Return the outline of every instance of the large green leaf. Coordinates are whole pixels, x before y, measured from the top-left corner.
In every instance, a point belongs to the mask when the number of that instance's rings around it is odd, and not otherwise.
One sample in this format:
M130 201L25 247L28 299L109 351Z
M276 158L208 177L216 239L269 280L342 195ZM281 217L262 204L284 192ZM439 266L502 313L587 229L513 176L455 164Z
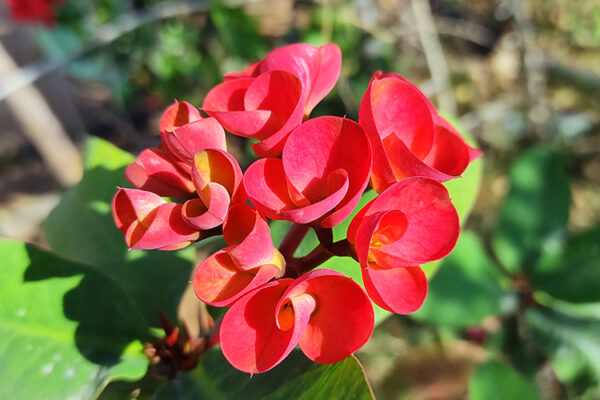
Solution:
M534 386L528 383L513 369L508 365L502 362L494 360L490 360L476 369L472 375L469 384L469 400L506 400L510 399L527 400L531 400L540 399Z
M218 400L236 399L255 400L316 400L320 399L327 400L365 400L373 398L361 366L355 358L351 356L336 364L324 365L315 363L306 358L301 352L296 350L279 365L270 371L252 377L233 368L224 358L218 347L204 355L199 366L193 371L181 375L161 388L155 396L155 400L189 399Z
M500 314L502 301L509 293L503 289L500 283L501 277L476 235L467 231L461 233L460 239L452 253L443 260L443 266L430 281L428 295L423 306L411 316L419 320L426 321L439 325L459 328L477 324L486 316Z
M500 209L498 224L493 237L493 247L497 256L504 266L512 272L516 272L522 269L529 270L535 263L545 247L550 247L555 243L562 233L568 220L570 193L567 177L564 170L561 158L554 152L538 147L527 152L515 162L510 171L509 178L511 188Z
M536 307L528 310L525 316L527 325L536 339L536 345L540 346L550 357L554 363L562 364L558 369L559 373L565 369L564 362L572 364L569 369L575 369L588 368L594 375L600 381L600 318L582 317L571 315L552 309L544 307Z
M588 302L600 302L600 227L591 230L573 237L569 239L563 249L557 252L544 255L540 261L529 274L533 285L537 289L542 290L557 298L567 301L579 303Z
M146 371L148 363L142 352L141 339L145 339L149 329L135 304L123 290L110 279L93 268L67 261L29 245L0 239L0 252L3 258L3 277L0 281L0 371L0 399L46 399L91 398L109 381L115 379L139 379Z
M118 186L129 186L123 175L124 168L134 160L133 156L100 139L90 139L87 146L84 177L80 183L66 192L58 206L52 211L45 224L45 233L52 250L60 256L96 267L113 277L137 302L149 322L156 323L156 312L160 309L170 317L175 318L177 305L187 284L194 255L192 248L176 252L144 251L128 251L122 233L115 227L111 213L111 200Z

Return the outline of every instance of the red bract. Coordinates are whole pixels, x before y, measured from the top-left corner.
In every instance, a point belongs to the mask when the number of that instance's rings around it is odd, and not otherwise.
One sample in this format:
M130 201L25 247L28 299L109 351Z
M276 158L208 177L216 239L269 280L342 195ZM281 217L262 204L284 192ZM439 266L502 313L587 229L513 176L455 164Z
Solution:
M367 296L360 286L346 276L331 270L322 269L310 272L295 280L283 279L268 283L242 297L225 314L220 329L220 340L223 353L232 365L240 370L253 374L267 371L282 361L298 343L306 356L314 361L326 364L341 361L358 349L369 339L374 327L374 316L372 307Z
M412 176L423 176L442 182L457 177L465 170L469 163L480 155L479 151L467 145L455 129L436 112L433 106L419 90L399 75L376 72L361 102L359 122L368 134L373 148L373 169L371 177L371 183L376 192L380 193L398 180Z
M391 186L362 209L351 222L347 233L348 241L355 244L367 291L374 302L384 309L402 314L413 312L421 306L427 291L427 283L424 273L418 265L444 257L452 250L458 238L459 232L459 222L457 213L451 202L447 191L443 185L431 179L419 177L405 179Z
M228 306L244 294L269 281L283 274L285 262L282 256L272 243L268 224L258 213L255 209L245 204L238 204L231 208L223 226L223 233L228 246L210 256L197 267L192 283L197 297L206 303L215 306Z
M34 22L42 22L49 26L53 25L55 21L55 12L54 8L65 0L8 0L8 5L10 9L11 16L15 21Z
M222 224L231 203L245 201L246 197L242 184L242 172L236 160L226 151L218 149L206 149L196 153L192 170L192 179L199 197L188 200L183 206L182 215L185 221L190 225L200 230L207 230Z
M329 44L319 47L307 44L298 43L281 47L272 51L260 62L250 65L246 70L226 75L226 80L242 77L255 77L263 73L271 71L287 71L300 79L305 102L304 107L304 115L308 116L312 110L331 90L335 86L341 70L341 52L337 44Z
M204 111L218 120L229 132L241 136L260 140L259 143L251 144L258 157L279 156L281 152L286 139L291 131L302 122L304 102L301 83L298 78L288 72L282 71L271 71L255 77L247 77L226 81L212 89L206 96L203 106Z
M137 158L134 163L130 164L125 171L125 176L132 185L139 189L153 192L158 195L185 199L191 197L195 192L195 187L189 175L176 166L163 148L145 149Z
M327 116L312 119L302 124L291 133L285 145L281 159L270 158L258 160L249 167L244 176L244 184L249 198L262 214L272 219L287 220L301 224L316 222L326 228L332 227L342 222L352 211L358 202L368 182L371 165L371 152L368 138L360 126L349 119Z
M151 249L172 250L184 247L194 241L199 239L200 233L195 229L186 224L181 215L181 204L167 202L156 194L141 190L119 188L112 201L112 208L115 224L124 233L126 242L130 249L141 249L146 250Z

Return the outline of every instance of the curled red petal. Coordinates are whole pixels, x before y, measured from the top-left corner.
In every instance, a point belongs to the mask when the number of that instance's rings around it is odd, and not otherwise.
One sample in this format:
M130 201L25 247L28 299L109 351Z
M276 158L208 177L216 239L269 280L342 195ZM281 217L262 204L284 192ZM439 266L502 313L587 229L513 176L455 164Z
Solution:
M189 103L184 101L175 101L172 105L167 108L162 115L159 127L162 136L167 132L171 132L175 129L188 123L198 120L202 118L198 109Z
M168 203L160 205L156 208L142 220L137 220L132 223L125 234L125 239L130 249L142 250L159 249L169 249L176 245L182 246L198 239L200 235L197 229L193 228L186 223L181 216L181 211L182 205L175 203Z
M192 167L192 179L199 194L203 191L206 185L210 182L218 183L226 189L232 201L239 202L245 200L245 193L242 186L242 180L243 174L239 165L233 156L229 153L220 149L205 149L196 153Z
M226 150L225 133L222 127L216 119L212 118L207 118L192 122L177 128L172 132L167 133L163 137L164 144L173 155L187 164L191 164L196 153L205 149L219 149Z
M405 80L385 77L371 82L371 108L378 133L382 139L393 133L419 158L425 157L432 147L434 138L434 125L429 101L416 87Z
M366 211L356 216L355 220L360 221L358 230L355 238L358 253L363 267L365 262L365 245L370 242L369 232L373 232L373 220L364 223L372 225L368 230L365 226L361 236L362 221L367 221L367 217L379 212L387 212L391 210L401 211L406 217L407 225L403 235L390 243L386 243L376 250L379 257L391 257L396 258L397 262L385 261L391 265L406 264L415 265L441 258L448 254L454 246L458 238L459 232L459 222L457 213L451 202L447 189L440 183L431 179L418 177L405 179L391 186L365 207ZM355 228L357 223L350 224Z
M112 212L115 223L118 229L125 233L134 222L139 220L142 221L158 207L167 202L157 194L143 190L136 189L118 188L117 192L113 198L112 203Z
M184 203L181 211L183 220L189 225L199 230L207 230L221 225L226 217L230 202L229 192L223 186L217 183L210 182L200 193L200 198L190 199Z
M433 179L439 182L443 182L455 178L455 176L449 175L430 166L416 156L397 135L392 134L383 139L383 144L395 177L395 181L414 176L421 176ZM381 188L384 190L389 186Z
M163 149L159 148L143 150L134 162L125 169L125 176L132 185L139 189L153 192L161 196L173 197L182 199L189 198L195 190L194 186L188 175L174 164Z
M293 329L281 330L277 327L275 309L282 294L293 281L292 279L280 279L266 284L252 292L247 294L234 303L226 313L222 321L219 332L221 345L224 356L235 368L251 374L264 372L272 368L282 361L296 346L299 333L305 329L299 324L295 324Z
M279 275L281 271L278 265L270 264L266 264L251 270L244 270L239 268L228 253L226 248L213 254L203 261L196 269L192 282L195 293L198 298L207 304L218 307L229 306L242 296Z
M284 210L293 209L294 205L289 196L282 160L273 158L259 159L249 166L244 175L243 180L248 197L262 215L272 219L283 219L278 214Z
M415 266L394 268L374 268L370 266L362 269L363 281L367 292L370 298L380 307L389 311L399 314L406 314L411 313L419 309L423 303L426 297L428 284L425 274L419 266Z
M298 43L281 47L270 52L261 63L259 67L261 73L278 70L290 72L301 80L306 102L304 114L309 115L314 106L324 98L335 85L341 69L341 52L338 46L334 44L328 44L321 47L306 44Z
M293 282L283 295L278 304L277 313L281 312L281 308L290 300L293 305L295 313L305 313L310 312L310 319L299 341L300 347L307 357L314 361L325 364L339 362L364 345L371 335L374 327L374 312L370 301L367 295L359 285L351 279L335 271L324 269L320 269L308 273ZM306 296L311 295L314 300L315 306ZM293 301L298 298L302 300Z
M330 214L321 224L326 227L331 227L338 224L349 215L358 202L368 182L372 160L369 140L363 129L356 122L343 118L326 116L312 119L302 124L291 133L284 148L282 158L283 165L287 179L297 192L314 204L330 194L332 183L332 172L337 171L344 171L348 181L348 189L342 200L329 210ZM340 172L335 173L340 177L335 178L336 183L341 180Z
M219 112L230 111L244 111L244 97L249 86L254 82L254 78L239 78L241 79L228 80L216 86L209 91L206 96L203 103L202 109L209 114L213 111Z
M377 264L383 267L390 267L411 265L411 261L407 261L399 257L385 257L385 252L382 256L378 253L378 249L387 244L396 242L401 239L406 232L408 221L406 215L400 210L385 211L377 212L366 217L361 223L356 236L356 249L361 267L366 267L377 254L381 257L374 260Z
M223 232L224 238L228 245L228 253L235 261L237 265L246 268L251 268L265 263L273 257L275 249L272 242L269 226L266 220L253 208L242 202L231 207L223 225Z

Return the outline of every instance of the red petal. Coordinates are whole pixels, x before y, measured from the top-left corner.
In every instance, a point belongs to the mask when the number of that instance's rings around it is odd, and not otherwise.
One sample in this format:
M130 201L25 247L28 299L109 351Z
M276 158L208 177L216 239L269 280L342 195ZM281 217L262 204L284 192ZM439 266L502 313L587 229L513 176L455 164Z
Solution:
M309 115L313 109L334 87L340 75L342 58L340 49L338 45L330 43L322 46L319 49L319 70L315 77L310 93L307 99L307 103L305 109L305 115Z
M335 117L319 117L307 121L294 130L287 140L282 157L286 177L294 188L312 203L322 199L329 194L330 178L332 171L343 170L348 174L348 190L342 201L334 205L333 216L322 222L323 226L330 227L338 224L349 215L358 202L368 182L371 165L371 154L369 141L363 129L356 123L347 119Z
M276 277L280 273L280 269L277 265L267 264L262 266L251 271L242 270L237 267L234 261L227 253L227 248L215 253L206 259L197 267L192 281L193 287L197 297L204 302L210 305L217 307L229 306L245 294Z
M390 134L395 133L418 158L426 157L433 144L434 134L434 127L429 102L423 94L414 86L404 80L389 77L375 80L371 84L371 108L378 133L383 140Z
M137 188L155 193L161 196L173 197L182 199L189 198L195 190L194 186L188 175L175 166L162 148L155 148L142 151L135 161L126 168L125 172L125 176L130 183Z
M377 250L379 247L392 242L400 240L405 233L408 223L406 215L402 211L396 210L378 212L370 215L363 219L357 232L356 237L356 249L359 260L362 267L366 267L369 263L370 259L379 254ZM410 261L407 261L398 257L385 257L385 254L374 261L382 267L392 267L412 265Z
M292 301L295 313L301 313L312 312L306 329L300 338L300 347L307 357L314 361L325 364L339 362L364 345L368 340L374 328L374 314L370 300L362 288L351 279L337 272L325 269L321 269L310 272L295 280L284 294L278 304L278 312L288 299ZM315 299L316 307L304 297L301 301L293 302L296 298L308 295Z
M251 268L268 262L273 258L275 250L272 241L268 223L260 215L255 209L245 204L241 203L231 207L223 226L223 232L224 238L228 245L228 253L235 260L237 265Z
M162 136L164 133L173 131L174 129L190 122L198 120L202 118L198 109L189 103L184 101L180 102L175 100L175 103L168 107L163 114L160 121L160 131Z
M297 325L292 329L282 331L277 327L275 309L280 297L293 280L289 279L282 279L267 284L243 297L233 304L223 318L220 329L220 341L224 355L231 364L239 370L253 374L267 371L282 361L293 349L297 343L297 338L304 327Z
M220 184L211 182L202 191L199 198L192 199L185 202L182 208L182 217L185 222L198 230L207 230L221 225L226 217L230 202L229 192Z
M260 72L280 70L292 73L301 80L306 102L304 114L308 115L317 103L322 100L335 85L341 69L341 52L338 46L334 44L328 44L319 48L311 45L298 43L285 46L274 50L268 54L260 65Z
M202 109L210 115L211 110L220 112L227 111L244 111L244 96L249 86L254 82L254 78L241 78L226 81L216 86L209 91L206 96L203 103Z
M225 134L223 128L215 118L208 118L189 123L176 129L171 133L164 135L163 141L170 152L183 161L189 164L192 163L194 155L198 152L205 149L226 149Z
M459 234L459 220L455 209L444 186L436 181L426 178L415 177L405 179L393 185L371 202L364 218L381 211L398 210L403 212L407 219L407 227L404 235L395 242L383 246L379 251L413 265L419 264L441 258L448 254L454 246ZM357 248L361 246L358 242L359 238L357 234Z
M155 211L142 220L135 221L129 228L124 238L131 249L144 250L168 248L174 245L193 241L199 238L199 231L186 224L181 215L181 211L182 205L175 203L166 203L156 208Z
M282 219L279 215L280 211L295 208L289 196L281 159L268 158L258 160L249 166L244 175L243 182L249 199L254 204L261 214L272 219Z
M370 298L380 307L392 312L399 314L406 314L411 313L420 308L423 303L427 293L427 279L422 269L416 265L412 267L406 267L383 269L371 268L373 267L362 268L363 281Z
M238 191L242 189L241 185L243 174L239 165L233 156L224 150L216 149L206 149L196 153L192 167L192 177L195 187L199 194L203 191L205 186L210 182L218 183L226 189L230 197L235 197ZM239 201L245 200L245 194L241 193L240 199L235 199Z
M418 158L408 149L403 141L393 133L384 139L383 144L396 179L398 181L405 178L415 176L421 176L433 179L439 182L443 182L455 178L455 176L449 175L435 169L428 165L423 161Z
M112 203L112 211L114 220L117 227L125 234L133 222L143 220L158 207L166 203L166 201L154 193L142 190L134 189L118 188L117 192L113 198Z

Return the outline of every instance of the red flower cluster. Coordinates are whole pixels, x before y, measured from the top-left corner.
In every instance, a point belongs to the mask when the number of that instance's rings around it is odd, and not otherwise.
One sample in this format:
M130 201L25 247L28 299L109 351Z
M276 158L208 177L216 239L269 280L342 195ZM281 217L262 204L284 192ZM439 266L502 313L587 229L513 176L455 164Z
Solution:
M8 0L8 4L11 16L15 21L32 22L42 22L49 26L53 25L55 21L55 7L63 2L65 0Z
M220 324L220 341L223 353L235 368L251 373L266 372L284 359L298 343L308 358L321 363L337 363L361 347L369 339L375 322L371 301L394 313L413 313L424 301L428 284L420 264L442 258L451 251L459 235L458 216L441 181L459 176L479 152L467 145L453 127L441 118L417 88L396 74L375 73L362 101L359 123L332 115L309 119L310 110L332 89L340 73L341 55L338 46L331 44L320 47L295 43L275 50L261 61L240 72L227 75L225 81L208 92L202 108L208 118L187 102L176 102L165 111L160 124L161 146L143 151L124 174L137 189L119 189L113 200L113 216L130 249L173 250L213 235L222 234L227 246L208 257L197 267L192 283L197 297L209 305L230 307ZM235 158L226 151L225 131L259 141L252 146L259 159L242 172ZM315 268L334 255L354 257L360 264L366 291L351 279L335 271ZM346 239L333 243L331 229L349 217L369 183L379 195L359 211L349 226ZM274 247L267 218L294 223L279 249ZM294 251L312 226L321 242L308 256L295 258Z

